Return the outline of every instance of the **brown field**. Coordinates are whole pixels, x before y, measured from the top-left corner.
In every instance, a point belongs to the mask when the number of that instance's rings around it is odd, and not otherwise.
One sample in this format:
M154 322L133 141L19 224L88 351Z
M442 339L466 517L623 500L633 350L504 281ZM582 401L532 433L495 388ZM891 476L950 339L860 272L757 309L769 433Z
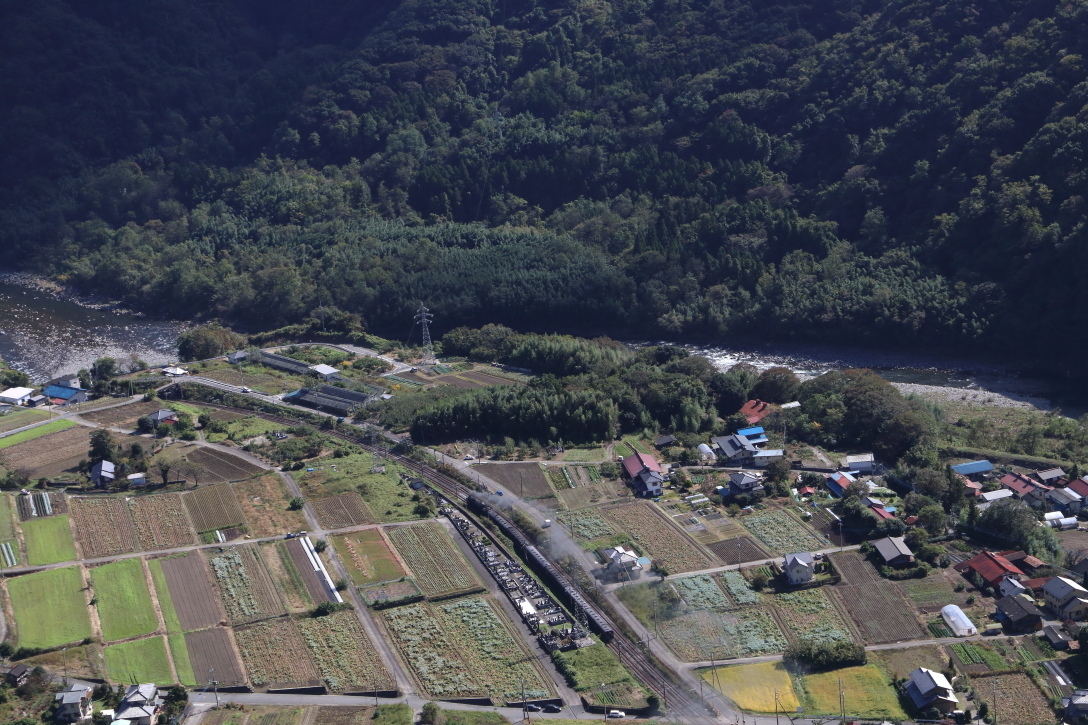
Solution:
M860 585L883 581L873 566L861 555L856 552L846 552L831 555L830 560L841 575L843 584Z
M305 517L302 511L293 511L289 510L290 498L283 481L275 474L268 474L248 481L232 484L250 533L256 538L272 536L287 532L305 529Z
M245 414L229 410L213 409L208 412L211 419L217 421L228 422L246 417L248 416Z
M286 547L286 541L262 542L260 548L263 561L275 583L289 611L293 613L299 613L309 610L315 605L308 592L299 571Z
M759 561L772 558L771 554L752 538L747 535L708 544L708 549L717 557L727 564L738 564L753 561Z
M192 492L184 494L185 503L196 531L200 532L211 531L241 524L245 521L244 515L231 486L222 484L198 488Z
M162 401L141 402L141 401L113 408L81 414L81 418L105 427L135 428L136 421L141 417L149 415L167 407Z
M285 546L301 576L304 585L312 600L318 604L325 601L333 601L333 597L330 596L325 585L323 576L314 569L305 551L301 539L293 539L286 542Z
M474 389L486 387L484 384L471 380L466 379L462 376L452 375L445 375L434 378L432 382L439 384L444 384L459 388Z
M949 657L939 645L926 645L909 648L884 650L872 653L880 660L893 678L907 678L913 670L920 666L939 672L947 668Z
M286 614L287 610L276 589L275 584L262 559L256 546L233 546L220 555L212 551L207 553L212 573L220 594L220 599L233 624L242 624Z
M232 644L228 629L221 627L187 633L184 638L197 684L204 685L209 681L209 670L214 668L214 679L221 685L239 685L245 683L245 676Z
M43 499L48 497L52 510L52 515L68 513L68 503L67 498L63 493L34 491L27 495L19 495L15 496L16 507L20 521L25 521L31 519L31 505L30 498L34 497L34 507L37 517L45 516Z
M1055 722L1055 717L1038 686L1025 674L1020 673L989 676L974 675L973 684L980 700L989 703L991 712L996 711L1001 722L1019 725L1029 725ZM996 692L996 708L993 700Z
M189 464L201 467L208 473L210 480L233 481L242 481L264 472L265 469L237 456L218 450L206 447L199 447L186 455Z
M570 489L558 490L557 495L569 509L580 509L604 501L609 501L619 498L630 498L632 495L627 487L621 483L608 481Z
M463 591L475 591L481 587L480 580L452 540L448 532L438 523L432 521L404 526L390 527L385 530L386 535L415 577L416 582L427 597L437 597Z
M26 469L32 479L43 477L50 478L75 469L79 462L88 456L90 429L81 425L18 444L2 450L0 454L0 462L10 470Z
M370 722L373 708L365 707L337 706L319 706L315 714L312 725L365 725Z
M601 509L601 513L621 530L630 533L634 541L655 564L664 568L671 574L709 568L717 563L699 549L696 544L679 530L653 505L642 501Z
M160 560L173 603L183 630L188 631L214 626L225 619L212 587L212 577L203 558L199 553L193 552L186 555L167 558Z
M554 496L555 492L550 485L546 476L537 463L522 463L500 464L488 463L474 466L481 474L492 479L503 488L516 494L520 497L535 498Z
M879 644L921 638L926 634L919 623L913 609L900 594L894 583L886 580L881 580L858 585L838 585L834 587L852 618L857 625L868 644Z
M132 552L139 550L140 542L126 502L119 498L99 498L75 497L70 500L72 526L81 550L83 558L98 558Z
M372 524L377 522L363 500L357 492L347 492L333 496L314 500L310 504L322 527L328 529L337 529L357 525Z
M310 659L306 646L294 621L289 618L278 618L235 629L235 637L251 682L254 686L275 689L299 687L316 687L322 684L319 674Z
M473 371L457 374L461 377L478 383L484 386L505 385L518 385L516 381L492 375L485 372Z
M149 496L136 497L130 501L131 514L138 536L141 550L167 549L196 544L197 540L180 494L174 493L165 493Z

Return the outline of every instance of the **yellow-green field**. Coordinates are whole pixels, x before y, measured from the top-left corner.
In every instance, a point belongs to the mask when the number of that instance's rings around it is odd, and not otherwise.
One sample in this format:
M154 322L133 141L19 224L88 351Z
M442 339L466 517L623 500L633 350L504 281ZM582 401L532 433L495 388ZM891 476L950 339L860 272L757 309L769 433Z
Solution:
M797 698L789 675L781 662L767 662L747 665L729 666L705 669L698 672L704 681L732 701L743 710L763 713L776 712L775 696L776 690L778 695L778 708L787 712L794 712L801 704Z
M876 665L865 665L809 675L800 678L804 693L804 712L806 716L836 716L840 713L839 690L840 679L848 716L898 721L909 718L899 704L897 694L885 675Z
M0 438L0 448L6 448L53 433L68 429L76 426L77 424L69 420L64 419L54 421L31 429L22 431L2 438Z

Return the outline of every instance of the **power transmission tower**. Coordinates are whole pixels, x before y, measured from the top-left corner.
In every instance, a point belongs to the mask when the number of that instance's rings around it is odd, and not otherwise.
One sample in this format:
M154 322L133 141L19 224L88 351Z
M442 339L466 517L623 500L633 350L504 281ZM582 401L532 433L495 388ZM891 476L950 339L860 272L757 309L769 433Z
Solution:
M429 324L433 316L422 303L416 313L415 318L416 323L421 325L422 329L422 365L432 365L437 364L430 335Z

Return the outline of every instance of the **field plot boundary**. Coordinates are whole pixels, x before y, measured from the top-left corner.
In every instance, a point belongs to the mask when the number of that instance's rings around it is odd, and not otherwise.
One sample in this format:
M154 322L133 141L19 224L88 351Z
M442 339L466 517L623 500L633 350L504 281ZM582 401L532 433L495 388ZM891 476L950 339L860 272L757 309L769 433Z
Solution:
M245 525L245 517L232 486L224 483L199 487L194 491L183 493L183 499L197 534Z
M224 620L225 616L215 592L215 584L203 557L195 551L184 555L164 558L155 560L160 566L182 630L187 631L201 629L212 626Z
M450 534L439 522L426 521L420 523L387 528L385 533L400 559L412 574L416 583L429 599L450 597L484 590L483 585L475 571L455 544Z
M269 470L250 462L236 455L208 446L199 446L187 454L186 458L190 463L205 469L210 476L220 479L225 482L232 482L243 481L265 472Z

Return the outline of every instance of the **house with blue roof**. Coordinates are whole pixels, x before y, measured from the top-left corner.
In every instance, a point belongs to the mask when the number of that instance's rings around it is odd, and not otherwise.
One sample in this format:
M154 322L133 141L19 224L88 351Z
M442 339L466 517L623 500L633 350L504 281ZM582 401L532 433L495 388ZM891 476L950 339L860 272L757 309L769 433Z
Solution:
M842 498L845 490L850 484L857 480L847 472L837 472L828 476L825 480L825 484L831 493L838 498Z
M987 460L980 460L951 466L952 471L963 476L972 476L983 475L991 472L995 470L993 464Z
M67 385L63 385L54 383L47 386L43 391L43 395L50 400L53 404L65 406L85 402L89 399L87 391L80 388Z
M737 435L745 437L748 441L754 445L760 445L768 442L768 438L763 427L757 426L743 429L736 431Z

